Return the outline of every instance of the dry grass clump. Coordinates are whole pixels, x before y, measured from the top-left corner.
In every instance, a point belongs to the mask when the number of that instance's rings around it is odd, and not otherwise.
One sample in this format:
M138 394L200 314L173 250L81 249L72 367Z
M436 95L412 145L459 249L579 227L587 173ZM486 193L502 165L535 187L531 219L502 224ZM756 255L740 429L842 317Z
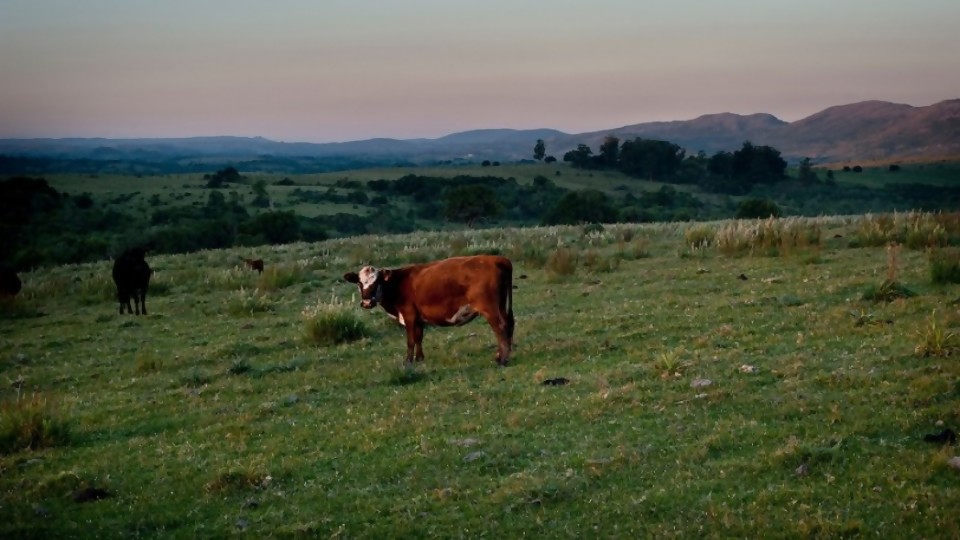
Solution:
M697 250L704 249L714 246L717 236L717 232L712 226L703 224L698 224L687 228L684 232L684 239L687 246L692 249Z
M548 257L544 267L549 279L561 279L575 274L578 262L578 258L577 253L570 249L561 247L553 251Z
M949 356L955 352L959 346L957 333L947 329L947 325L938 321L935 310L934 309L927 323L915 333L919 341L915 348L915 352L918 356L925 357L945 357Z
M246 316L260 313L271 312L274 308L274 302L267 296L266 292L260 289L246 289L242 287L234 293L229 295L224 301L225 312L235 316Z
M32 450L63 445L70 441L70 422L50 400L35 393L28 397L18 395L16 399L0 403L0 454L7 454L24 450Z
M715 240L718 250L725 255L732 256L746 255L785 256L795 252L808 252L818 250L821 243L821 224L817 218L788 217L790 218L770 218L763 220L738 220L726 222L716 232Z
M892 242L901 243L912 249L921 249L939 247L960 243L960 213L895 212L888 214L866 214L857 222L854 234L857 246L881 246Z

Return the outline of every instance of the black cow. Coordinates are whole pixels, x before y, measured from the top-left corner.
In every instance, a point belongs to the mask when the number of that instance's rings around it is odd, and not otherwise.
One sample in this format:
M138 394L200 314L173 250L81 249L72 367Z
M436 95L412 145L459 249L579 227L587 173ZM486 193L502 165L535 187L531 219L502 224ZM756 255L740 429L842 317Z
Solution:
M152 271L145 259L146 250L142 248L132 248L125 251L115 260L112 273L113 279L117 288L120 314L124 314L124 307L130 314L147 315L147 310L145 300L147 290ZM132 295L136 306L136 310L131 306L130 299Z
M0 297L15 297L20 291L22 286L22 282L13 269L6 267L0 267Z

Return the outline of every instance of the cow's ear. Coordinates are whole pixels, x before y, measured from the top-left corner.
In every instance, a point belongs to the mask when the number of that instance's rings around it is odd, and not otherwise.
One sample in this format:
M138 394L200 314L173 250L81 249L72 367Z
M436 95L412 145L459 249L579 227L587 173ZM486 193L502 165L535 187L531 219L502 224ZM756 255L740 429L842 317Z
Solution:
M392 270L386 269L385 269L381 271L381 273L383 281L388 281L391 279L392 275Z
M345 274L344 273L343 278L344 280L351 283L359 283L359 277L357 273L355 272L349 272Z

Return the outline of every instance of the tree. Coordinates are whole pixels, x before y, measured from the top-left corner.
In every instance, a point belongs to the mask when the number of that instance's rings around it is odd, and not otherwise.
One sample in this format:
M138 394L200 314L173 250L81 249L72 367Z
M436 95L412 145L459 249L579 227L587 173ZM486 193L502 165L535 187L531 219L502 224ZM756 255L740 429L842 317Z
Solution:
M763 219L771 217L777 218L782 215L781 209L774 202L764 199L747 199L740 204L736 215L736 219Z
M599 150L600 156L604 166L609 167L616 167L618 162L619 152L619 139L616 137L611 135L607 135L601 144Z
M264 208L269 207L270 203L269 195L266 189L266 184L264 180L260 179L255 182L252 187L254 198L251 204L256 207Z
M533 155L534 159L539 161L544 159L545 155L545 144L542 139L538 139L535 146Z
M592 151L588 145L580 143L575 150L571 150L564 154L563 159L564 162L570 162L573 167L588 169L593 168L592 155Z
M449 220L473 224L479 219L496 217L502 212L503 206L492 189L483 185L465 185L454 188L447 192L445 198L446 202L445 215Z
M543 218L543 225L591 223L610 223L618 221L618 213L611 203L609 197L604 193L597 190L589 189L584 191L570 192L563 196L554 208L549 211Z
M813 170L810 158L806 157L800 161L798 168L798 179L800 182L810 184L819 182L819 179L817 175Z
M666 141L635 138L634 140L624 142L619 152L619 167L622 172L635 177L653 180L667 180L676 174L682 166L685 155L685 150L676 144Z

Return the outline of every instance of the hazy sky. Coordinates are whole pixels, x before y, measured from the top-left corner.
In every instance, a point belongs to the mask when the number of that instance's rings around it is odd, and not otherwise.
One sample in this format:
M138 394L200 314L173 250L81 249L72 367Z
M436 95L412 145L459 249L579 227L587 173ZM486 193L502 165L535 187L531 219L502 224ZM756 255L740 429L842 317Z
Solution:
M876 99L922 106L960 97L960 5L959 0L576 0L404 0L0 0L0 137L171 137L209 135L261 136L284 141L342 141L376 137L430 138L476 128L553 128L576 133L650 121L690 119L709 112L770 113L791 122L833 105Z

